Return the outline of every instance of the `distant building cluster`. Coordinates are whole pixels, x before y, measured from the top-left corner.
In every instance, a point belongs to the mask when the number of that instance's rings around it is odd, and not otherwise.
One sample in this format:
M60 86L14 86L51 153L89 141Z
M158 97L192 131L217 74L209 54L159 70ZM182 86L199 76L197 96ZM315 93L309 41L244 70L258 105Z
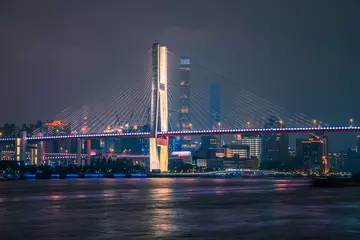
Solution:
M233 136L231 141L222 139L218 136L204 136L198 139L187 136L169 138L169 170L175 172L188 171L195 168L205 171L225 169L237 169L241 168L256 169L297 170L308 172L338 172L355 171L360 172L360 135L357 139L356 150L350 149L335 153L328 152L328 137L322 134L296 139L296 149L289 149L289 136L285 134L266 134L260 135L245 134ZM80 146L82 153L87 154L90 148L94 156L107 159L133 155L144 156L149 156L149 140L140 138L107 138L80 142L81 147L78 140L57 140L44 142L45 153L77 154ZM182 56L179 63L179 86L180 90L177 126L180 130L193 130L191 92L191 58ZM18 126L6 123L0 129L0 137L18 137L21 130L26 131L29 136L47 136L76 134L71 125L60 120L39 121L34 124ZM220 86L212 84L210 89L209 129L215 129L221 128L220 96ZM104 132L149 132L149 123L142 126L127 124L114 124L117 126L104 126ZM263 128L280 128L285 127L283 121L279 118L275 116L269 118ZM16 148L15 144L1 145L1 158L9 158L9 153ZM87 124L85 120L82 127L76 130L80 133L87 133ZM149 164L148 159L141 158L144 166ZM60 160L65 164L72 163L67 160Z

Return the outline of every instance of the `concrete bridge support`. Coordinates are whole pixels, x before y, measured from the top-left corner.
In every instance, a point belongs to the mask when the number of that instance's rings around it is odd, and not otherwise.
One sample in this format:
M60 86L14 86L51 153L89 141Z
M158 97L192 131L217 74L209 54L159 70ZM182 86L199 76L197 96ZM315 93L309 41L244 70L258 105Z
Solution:
M77 165L80 166L82 165L82 158L81 154L82 150L81 152L82 148L82 141L79 137L77 140Z
M86 165L91 165L91 139L89 139L85 140L87 141L86 148L87 146L87 150L86 153L87 151Z
M20 137L16 138L15 141L15 160L18 161L26 161L26 155L27 137L27 132L25 131L21 131L20 133Z
M29 145L29 146L31 150L30 160L31 158L31 164L35 165L39 165L43 164L44 158L44 151L45 151L44 147L44 143L45 142L41 141L34 144Z
M153 44L152 49L152 89L151 102L150 125L150 137L149 141L150 153L150 171L159 170L163 172L168 172L168 143L167 138L158 139L157 132L159 127L158 123L160 117L160 131L168 131L168 113L167 90L167 49L164 45L162 48L159 44ZM158 152L158 146L160 146L160 159Z
M45 152L44 143L45 142L41 141L37 143L37 147L38 151L37 156L37 163L35 164L39 165L43 164L44 160L44 156Z

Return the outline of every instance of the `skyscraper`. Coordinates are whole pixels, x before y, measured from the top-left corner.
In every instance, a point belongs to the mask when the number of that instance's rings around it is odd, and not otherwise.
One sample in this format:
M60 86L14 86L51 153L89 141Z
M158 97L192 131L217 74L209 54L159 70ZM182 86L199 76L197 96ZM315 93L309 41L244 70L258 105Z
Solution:
M210 112L209 121L210 129L217 129L221 127L220 110L220 86L216 84L211 84L210 87L210 102L209 107L210 105L209 114Z
M360 155L360 135L358 136L357 137L357 142L356 149L357 153L359 153Z
M260 164L266 168L268 167L272 168L276 167L280 167L280 164L284 165L288 162L289 156L288 150L289 146L289 138L287 134L266 134L262 136L262 149L261 160ZM270 118L268 123L263 127L268 128L278 128L283 127L282 121L278 117L274 116Z
M323 145L323 144L320 139L316 138L310 138L308 139L297 139L296 144L296 152L298 160L302 166L303 166L307 169L315 171L320 171L322 168Z
M260 159L262 148L262 143L261 136L259 135L242 135L241 142L242 144L247 145L249 146L250 150L250 157L255 157L259 159Z
M191 87L190 82L191 62L189 57L182 56L180 59L180 79L179 83L180 87L180 93L179 116L179 124L181 130L192 130L191 111ZM181 150L194 150L191 137L185 136L180 139Z

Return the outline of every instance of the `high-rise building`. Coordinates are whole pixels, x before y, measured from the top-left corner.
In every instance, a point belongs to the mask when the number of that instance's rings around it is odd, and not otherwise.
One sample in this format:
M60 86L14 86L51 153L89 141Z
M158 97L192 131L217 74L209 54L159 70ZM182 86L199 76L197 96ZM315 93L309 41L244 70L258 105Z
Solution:
M298 160L302 166L309 170L315 171L319 171L323 169L323 144L320 138L310 138L308 139L297 139L296 144L296 152Z
M356 152L360 154L360 136L357 136L357 141L356 148Z
M341 152L341 160L343 164L343 171L348 172L356 173L360 173L360 156L357 152L352 149L348 149L346 150Z
M328 153L327 162L328 160L329 170L332 172L342 172L344 169L344 163L342 157L342 153Z
M69 124L65 123L60 120L54 120L52 121L46 121L33 133L36 134L41 134L45 136L64 135L70 135L71 131L71 127ZM46 152L50 152L54 153L58 152L60 153L71 152L71 142L66 140L57 140L53 141L50 141L44 142L44 148Z
M16 137L17 133L18 135L19 129L15 124L11 124L5 123L3 127L2 137Z
M215 136L205 136L201 137L201 148L204 149L215 149L221 147L219 139Z
M183 55L180 59L180 79L179 83L180 87L180 94L179 117L179 124L181 130L192 130L191 111L191 85L190 81L191 63L190 58ZM181 150L190 150L190 151L194 150L194 145L192 144L192 140L190 136L183 136L180 140Z
M210 129L219 129L221 126L221 120L220 101L220 86L216 84L211 84L210 87L210 105L209 114L210 112L209 121Z
M262 147L261 160L260 165L264 166L265 168L270 167L270 168L275 167L281 167L277 165L287 165L289 158L289 138L287 134L266 134L262 136ZM282 121L278 117L272 116L267 124L265 124L264 128L277 128L284 127Z
M260 135L242 135L241 139L241 143L245 145L248 145L250 149L250 157L256 157L259 159L260 159L262 148L262 140Z
M231 158L236 157L234 158L249 159L250 157L250 149L248 145L238 144L230 144L226 147L226 151L225 155L227 158Z

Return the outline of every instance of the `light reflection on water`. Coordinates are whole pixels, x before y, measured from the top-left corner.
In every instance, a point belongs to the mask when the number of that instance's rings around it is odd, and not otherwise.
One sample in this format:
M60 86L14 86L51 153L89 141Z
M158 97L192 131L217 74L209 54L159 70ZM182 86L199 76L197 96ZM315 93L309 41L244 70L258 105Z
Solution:
M172 223L173 213L173 209L166 207L166 203L173 201L172 190L169 188L159 188L155 189L149 189L149 196L151 200L155 205L149 208L149 213L151 217L149 220L149 225L151 229L153 229L154 236L157 238L162 237L167 237L170 235L170 231L176 231L176 226Z
M293 179L112 179L92 180L24 181L5 182L0 184L0 239L21 239L25 236L30 239L222 239L226 236L230 236L234 239L244 238L253 239L359 239L360 191L356 188L332 189L310 188L308 181ZM300 232L296 229L307 229Z

